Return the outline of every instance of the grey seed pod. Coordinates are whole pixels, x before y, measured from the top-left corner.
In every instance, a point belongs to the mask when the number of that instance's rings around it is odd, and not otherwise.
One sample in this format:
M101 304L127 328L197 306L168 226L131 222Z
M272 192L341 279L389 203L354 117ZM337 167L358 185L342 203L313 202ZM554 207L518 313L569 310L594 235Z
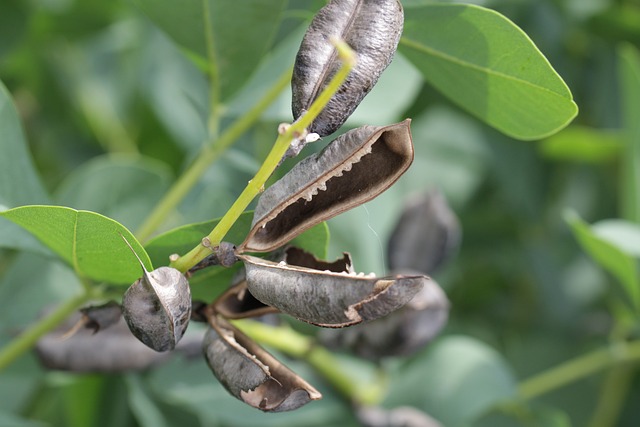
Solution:
M174 349L176 345L186 331L191 315L192 304L189 284L187 279L179 270L169 267L161 267L148 273L138 257L143 270L143 276L127 289L124 295L122 306L124 318L131 331L138 339L151 348L160 352Z
M461 228L458 218L448 205L444 196L438 190L433 190L425 194L410 199L395 227L388 242L388 249L389 265L392 270L398 270L409 269L419 271L425 274L432 274L458 249L461 238Z
M349 131L332 142L319 153L311 155L300 162L261 195L254 213L252 228L244 242L238 247L237 252L267 252L278 248L313 226L374 198L392 185L408 168L413 160L414 154L410 129L410 119L384 127L365 126Z
M76 313L53 331L40 338L35 346L36 353L41 364L47 368L75 372L95 372L112 373L145 369L167 360L169 355L156 352L144 345L131 334L125 322L121 318L108 328L101 328L96 334L88 328L79 328L73 335L69 335L68 330L75 323L82 322L81 313Z
M357 62L347 79L325 108L309 127L309 132L325 136L334 133L347 119L366 95L373 87L381 74L391 61L396 50L402 30L404 18L402 4L397 0L332 0L315 15L303 39L295 61L292 79L292 112L296 120L305 112L334 75L340 65L335 48L329 40L333 37L342 38L357 54Z
M214 315L209 318L211 327L207 332L203 341L203 351L209 367L220 382L232 395L251 406L266 412L279 412L297 409L312 400L316 400L322 397L316 389L290 370L265 350L237 329L220 317Z
M238 319L256 317L279 312L276 308L264 304L255 298L248 290L246 280L243 280L232 286L220 296L219 296L214 305L215 311L228 319Z
M283 261L278 263L247 255L239 257L244 261L247 277L247 286L253 296L264 303L305 322L325 327L344 327L375 319L386 315L410 301L429 279L425 276L398 276L386 278L377 278L373 274L366 276L362 273L322 271L309 268L290 265Z
M413 354L421 349L437 335L447 323L450 304L446 296L435 280L431 280L426 282L423 288L405 305L398 310L382 318L374 320L365 325L357 325L351 328L336 330L324 330L320 332L319 339L325 345L332 348L348 349L360 357L376 361L389 356L407 356Z

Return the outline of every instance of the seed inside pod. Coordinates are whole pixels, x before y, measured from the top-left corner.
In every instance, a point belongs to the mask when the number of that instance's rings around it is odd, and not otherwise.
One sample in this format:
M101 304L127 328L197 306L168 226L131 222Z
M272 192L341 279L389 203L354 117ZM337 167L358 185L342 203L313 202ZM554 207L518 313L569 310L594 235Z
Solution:
M397 309L410 301L429 279L425 276L401 276L378 278L373 274L367 275L363 273L323 271L291 265L284 262L278 263L247 255L239 256L244 261L247 275L247 285L252 295L260 301L300 320L323 327L344 327L379 318Z
M410 166L414 155L410 129L410 119L384 127L365 126L349 131L332 142L319 153L310 156L300 162L282 178L266 190L261 196L255 211L251 229L245 241L238 247L238 251L265 252L278 248L313 226L372 199L392 185Z
M225 320L214 314L209 318L210 326L203 341L203 351L209 367L220 382L231 394L240 400L256 408L266 412L279 412L297 409L312 400L316 400L322 397L316 389L281 363L265 350Z
M325 108L309 127L309 132L325 136L333 133L345 122L361 101L376 83L381 74L391 61L396 50L402 30L404 18L401 3L397 0L332 0L315 15L304 37L296 58L292 80L292 109L295 120L303 114L334 75L340 65L335 49L330 40L333 36L344 40L357 53L357 63L344 83Z

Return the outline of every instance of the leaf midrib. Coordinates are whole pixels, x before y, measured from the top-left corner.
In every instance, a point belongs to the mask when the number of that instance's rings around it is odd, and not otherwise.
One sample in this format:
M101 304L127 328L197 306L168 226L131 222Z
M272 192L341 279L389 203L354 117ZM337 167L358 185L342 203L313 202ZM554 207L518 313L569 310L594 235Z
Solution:
M430 55L458 65L491 75L516 82L556 96L568 101L573 101L572 97L567 97L562 94L548 88L517 77L469 62L463 60L457 57L448 54L442 51L432 48L426 45L403 36L400 41L401 44L409 48L415 49L416 51Z

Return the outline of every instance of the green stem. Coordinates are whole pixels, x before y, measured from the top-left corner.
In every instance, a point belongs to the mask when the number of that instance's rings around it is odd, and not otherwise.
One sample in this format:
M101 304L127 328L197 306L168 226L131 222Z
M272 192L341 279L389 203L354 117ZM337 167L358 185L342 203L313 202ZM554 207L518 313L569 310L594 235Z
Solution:
M640 341L634 341L627 343L616 343L611 346L593 351L569 361L563 363L531 378L521 382L519 386L519 395L525 399L532 399L539 396L601 371L607 368L612 367L620 363L636 361L640 360Z
M386 391L387 382L383 381L364 385L355 380L341 365L340 361L335 358L333 354L310 338L293 330L288 326L272 326L249 320L240 320L231 322L245 334L257 342L270 346L292 357L304 360L318 372L330 385L350 402L366 405L372 405L380 402Z
M171 263L171 266L183 272L187 271L211 253L211 247L217 246L240 216L246 209L251 202L264 188L265 183L277 167L293 139L305 133L307 128L324 108L346 79L355 64L355 54L344 41L334 40L335 44L342 62L341 66L327 86L314 101L308 111L304 114L283 133L277 139L269 154L256 174L230 208L207 237L209 242L207 246L201 243L179 259Z
M291 70L288 70L278 79L264 96L244 115L227 128L214 145L210 144L205 145L190 167L180 177L169 190L147 218L144 223L136 233L137 238L142 242L146 241L198 181L210 165L230 146L260 118L263 113L281 93L290 81Z
M596 427L615 426L632 383L634 367L627 365L613 367L607 375L602 386L599 399L595 410L589 425L591 427Z
M67 301L46 317L35 324L14 339L0 351L0 371L5 368L25 352L35 345L38 339L56 327L70 315L84 304L96 295L86 292Z

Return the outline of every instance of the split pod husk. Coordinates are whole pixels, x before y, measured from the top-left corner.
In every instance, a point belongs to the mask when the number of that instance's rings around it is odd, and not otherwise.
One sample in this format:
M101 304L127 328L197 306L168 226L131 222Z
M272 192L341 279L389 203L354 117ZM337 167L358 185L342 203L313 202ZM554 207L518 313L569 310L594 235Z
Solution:
M261 196L255 210L251 229L244 242L238 247L237 252L267 252L279 248L304 231L317 224L374 198L392 185L408 169L414 157L410 128L410 118L402 122L387 126L365 126L349 131L333 141L319 153L311 155L300 162L282 178L267 189Z
M381 74L391 61L396 50L402 30L404 20L402 4L397 0L332 0L315 15L304 37L296 58L292 80L292 109L295 120L305 112L334 75L340 65L336 51L330 39L334 36L345 41L357 53L357 62L347 79L325 108L309 127L308 131L324 136L331 134L337 130L347 119L366 95L373 87Z
M159 352L172 350L185 333L191 316L192 303L189 284L186 278L179 270L169 267L161 267L150 272L146 271L143 263L138 258L143 270L143 276L128 288L123 297L122 310L124 318L132 333L147 346Z

